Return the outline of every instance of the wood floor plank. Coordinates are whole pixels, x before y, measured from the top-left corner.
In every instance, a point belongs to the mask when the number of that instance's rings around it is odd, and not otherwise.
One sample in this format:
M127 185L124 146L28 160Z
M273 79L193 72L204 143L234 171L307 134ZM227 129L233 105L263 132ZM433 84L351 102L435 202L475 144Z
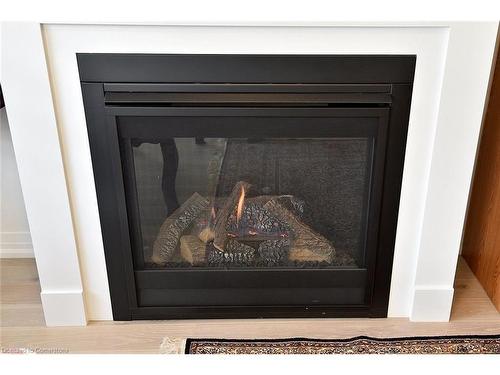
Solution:
M0 287L0 304L14 304L18 303L25 304L41 304L40 293L40 288L38 283L24 283L22 284L16 284L6 285L2 284Z
M0 267L0 286L23 283L38 283L38 276L35 261L31 258L27 258L25 259L21 258L19 259L2 259Z
M16 322L16 326L21 327L36 327L45 325L45 321L43 315L43 310L40 303L30 304L24 304L17 303L13 304L0 304L0 326L12 326L12 322Z

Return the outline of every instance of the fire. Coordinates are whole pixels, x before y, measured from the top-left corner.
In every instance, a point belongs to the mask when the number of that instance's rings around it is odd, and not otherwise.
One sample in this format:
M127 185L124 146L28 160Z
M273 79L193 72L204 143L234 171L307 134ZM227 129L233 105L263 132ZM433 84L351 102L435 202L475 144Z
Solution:
M243 185L241 188L241 193L238 201L237 210L236 223L238 227L238 225L242 215L245 197L245 189Z

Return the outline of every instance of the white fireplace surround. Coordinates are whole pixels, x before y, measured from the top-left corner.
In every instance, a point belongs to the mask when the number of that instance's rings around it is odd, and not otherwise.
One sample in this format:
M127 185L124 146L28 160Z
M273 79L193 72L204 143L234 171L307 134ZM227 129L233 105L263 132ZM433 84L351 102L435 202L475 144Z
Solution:
M112 315L94 180L75 53L174 53L249 54L416 54L417 58L396 241L388 317L406 317L414 321L445 321L449 319L453 296L453 286L477 145L488 88L498 29L498 22L475 23L377 24L287 25L202 26L190 25L81 25L22 23L3 24L2 84L40 280L42 301L47 325L85 325L88 320L112 320Z

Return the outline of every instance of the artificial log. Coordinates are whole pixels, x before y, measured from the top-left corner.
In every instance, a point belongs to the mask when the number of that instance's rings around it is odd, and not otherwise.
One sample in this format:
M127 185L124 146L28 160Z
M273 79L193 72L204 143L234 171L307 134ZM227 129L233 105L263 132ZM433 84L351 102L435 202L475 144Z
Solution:
M305 201L292 195L281 195L272 199L288 210L294 214L297 219L302 219L304 215L306 207Z
M275 200L272 200L267 203L264 206L269 212L287 223L291 228L294 234L294 238L289 251L289 260L305 262L308 261L314 261L331 263L335 253L335 249L328 240L318 233L302 222L290 211Z
M226 227L229 218L235 209L237 205L239 199L243 188L248 191L251 185L249 183L242 181L238 181L235 185L230 195L226 200L224 204L221 209L217 212L214 229L214 240L213 244L215 248L221 251L225 251L226 245L228 241L228 237Z
M214 232L213 228L214 224L213 222L215 218L215 210L213 206L212 207L213 202L212 200L209 205L195 220L190 228L189 234L195 235L196 236L205 243L207 243L214 240Z
M198 234L198 238L204 243L206 244L207 243L214 240L215 236L215 234L214 230L208 227L206 227Z
M251 266L255 260L255 249L247 245L230 238L225 245L225 251L223 252L218 249L211 243L207 244L207 255L206 257L208 266Z
M267 266L276 266L282 264L287 260L291 242L289 238L279 239L269 240L261 242L258 248L259 257L262 263Z
M307 240L302 243L297 244L290 249L289 254L289 261L306 262L321 262L332 263L333 257L332 253L319 253L315 247L313 250L314 242L311 246L311 241Z
M289 210L298 218L302 218L305 210L305 202L301 199L292 195L261 195L244 199L246 204L252 204L263 206L268 202L272 200L276 201Z
M191 235L185 235L180 238L180 252L182 257L188 262L192 265L200 265L205 263L206 244L200 240L197 236Z
M304 210L304 205L302 200L298 199L291 195L259 195L258 197L245 198L244 210L242 220L242 225L249 221L247 217L251 216L255 217L258 215L252 215L246 207L255 207L250 210L254 212L259 211L259 206L261 211L266 211L261 207L272 199L277 199L287 207L290 206L294 208L293 213L299 216ZM225 226L227 231L229 226L229 232L227 236L232 238L236 238L241 241L263 241L276 238L276 235L270 232L266 234L264 230L259 235L241 234L235 235L236 225L236 218L234 209L228 220L229 224ZM206 243L214 240L215 234L213 227L207 219L202 220L198 219L193 227L202 229L195 229L192 233L197 235L200 240ZM268 220L261 220L262 223L268 223L263 225L256 224L254 228L249 228L255 230L262 226L270 228L269 221L269 217ZM215 202L216 206L223 206L227 198L216 198Z
M202 212L208 207L209 201L197 193L194 193L191 197L182 204L173 214L166 218L164 222L161 226L153 247L152 261L159 264L164 263L170 260L174 254L183 233Z
M237 222L235 213L232 213L229 218L226 226L226 230L229 236L238 238L240 240L263 240L276 239L276 237L288 237L291 231L290 226L285 222L268 211L263 205L249 202L244 204L240 221Z
M275 200L283 206L294 213L297 217L301 218L303 216L306 206L305 201L299 198L292 195L261 195L250 197L248 196L248 192L246 189L246 196L244 202L245 205L249 204L253 204L263 206L268 202L272 200ZM214 206L219 212L226 202L228 198L222 197L218 197L213 200ZM233 213L234 214L236 210L236 204L235 209ZM239 193L241 195L241 189Z

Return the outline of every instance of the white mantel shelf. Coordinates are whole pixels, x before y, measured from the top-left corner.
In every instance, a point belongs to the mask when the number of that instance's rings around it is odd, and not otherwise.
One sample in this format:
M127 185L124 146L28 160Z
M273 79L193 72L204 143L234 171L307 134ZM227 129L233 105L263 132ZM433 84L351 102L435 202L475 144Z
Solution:
M414 321L448 321L451 309L454 280L477 145L489 83L498 28L498 22L421 24L407 23L264 25L101 25L10 23L3 24L2 83L41 284L43 305L47 325L85 325L87 320L112 320L112 314L89 146L75 54L79 52L96 53L326 54L416 54L417 58L398 223L389 307L389 317L406 317Z

